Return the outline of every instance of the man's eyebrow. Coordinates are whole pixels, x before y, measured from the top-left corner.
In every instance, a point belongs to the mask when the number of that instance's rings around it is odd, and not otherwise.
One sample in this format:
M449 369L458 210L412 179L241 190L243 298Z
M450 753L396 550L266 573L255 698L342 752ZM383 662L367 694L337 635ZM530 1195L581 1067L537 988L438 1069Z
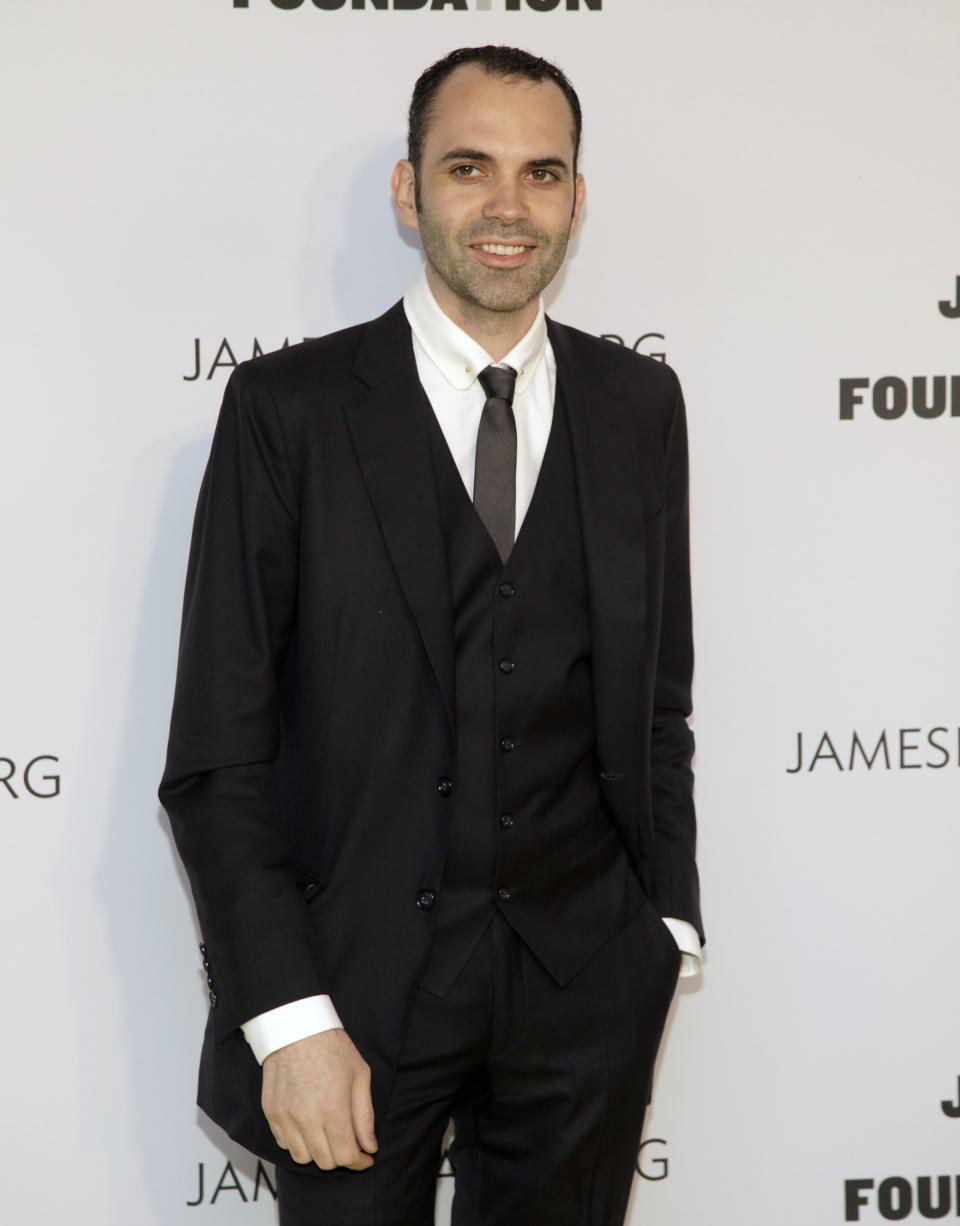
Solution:
M481 151L464 148L456 148L442 155L438 160L441 163L452 161L489 161L493 160L491 155Z
M569 165L561 156L552 156L533 159L527 164L532 168L559 169L569 173Z

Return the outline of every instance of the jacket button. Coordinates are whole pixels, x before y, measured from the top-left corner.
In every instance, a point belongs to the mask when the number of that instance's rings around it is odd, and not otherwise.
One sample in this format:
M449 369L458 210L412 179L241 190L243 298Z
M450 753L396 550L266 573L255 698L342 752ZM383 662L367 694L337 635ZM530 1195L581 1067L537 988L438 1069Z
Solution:
M207 946L202 942L199 946L199 950L203 958L205 958L207 954Z
M499 668L500 672L506 675L512 674L516 670L516 665L513 660L504 658L499 663Z
M500 747L503 753L510 753L515 747L514 741L509 737L503 737L500 741Z
M206 978L206 983L207 981L208 986L211 990L215 988L215 983L211 976L208 974Z
M209 998L211 1007L216 1007L218 999L215 991L211 990L209 994Z
M501 887L497 892L497 897L500 902L506 902L510 900L512 892L509 888Z
M453 780L448 777L444 776L437 779L437 790L441 796L446 798L452 795L454 788Z
M515 587L511 582L505 581L499 585L499 594L504 598L510 598L514 596L516 591Z
M433 909L436 903L436 893L432 890L428 889L424 889L419 892L416 902L417 907L422 911L429 911Z
M510 814L505 814L500 816L499 823L502 829L510 829L514 824L514 819Z

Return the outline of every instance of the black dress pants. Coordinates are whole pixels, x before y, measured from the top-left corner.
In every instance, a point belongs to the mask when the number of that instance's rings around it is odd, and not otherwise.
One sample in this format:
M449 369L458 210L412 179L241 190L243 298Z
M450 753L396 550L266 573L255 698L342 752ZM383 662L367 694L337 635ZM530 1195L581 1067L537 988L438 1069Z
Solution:
M452 1226L620 1226L626 1213L655 1058L678 976L680 955L673 938L647 901L640 912L598 951L567 985L559 989L499 914L494 917L454 985L442 999L417 990L386 1114L375 1122L380 1149L370 1170L304 1174L277 1169L280 1226L431 1226L443 1135L451 1117L456 1130L450 1156L456 1174Z

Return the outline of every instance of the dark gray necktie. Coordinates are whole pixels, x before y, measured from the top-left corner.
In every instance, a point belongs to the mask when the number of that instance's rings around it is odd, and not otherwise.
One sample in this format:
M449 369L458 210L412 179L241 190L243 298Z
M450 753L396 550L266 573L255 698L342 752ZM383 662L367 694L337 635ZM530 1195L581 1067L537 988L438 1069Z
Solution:
M517 442L515 421L512 404L517 373L512 368L489 366L479 373L478 379L487 397L478 429L474 487L474 505L497 549L502 561L506 562L514 543L515 522Z

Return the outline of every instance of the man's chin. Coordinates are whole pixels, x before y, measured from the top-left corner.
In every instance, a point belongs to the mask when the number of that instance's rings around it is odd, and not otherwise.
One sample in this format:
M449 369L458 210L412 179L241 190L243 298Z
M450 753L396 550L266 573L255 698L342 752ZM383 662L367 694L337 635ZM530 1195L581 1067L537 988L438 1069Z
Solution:
M510 279L508 269L494 274L493 278L485 279L483 284L471 286L470 300L478 307L494 312L507 314L522 310L532 301L538 298L547 283L538 278Z
M460 302L473 308L498 314L512 314L522 310L537 298L553 278L556 268L545 269L541 264L536 267L510 268L470 267L462 261L457 262L431 259L431 252L425 251L426 256L437 277Z
M474 300L474 305L491 312L501 314L512 314L524 309L532 301L539 296L537 292L526 296L508 297L500 297L496 298L490 297L479 298Z

